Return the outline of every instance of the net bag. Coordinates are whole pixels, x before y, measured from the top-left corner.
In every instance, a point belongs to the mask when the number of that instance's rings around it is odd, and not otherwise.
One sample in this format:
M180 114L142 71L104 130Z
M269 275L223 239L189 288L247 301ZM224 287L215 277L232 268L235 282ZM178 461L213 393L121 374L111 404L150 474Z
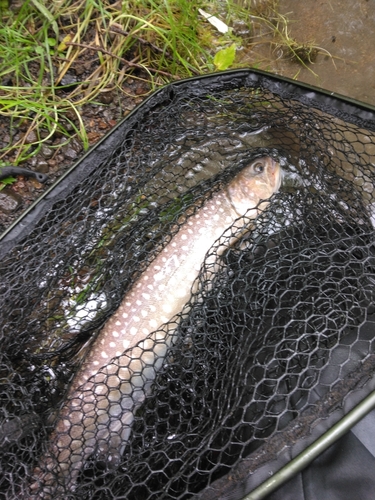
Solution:
M374 390L375 252L373 219L374 201L375 113L368 107L257 71L241 70L176 82L155 93L84 157L17 222L2 237L0 244L0 344L0 497L6 499L239 499L254 491L337 424ZM283 181L254 201L251 212L238 213L219 233L208 233L213 222L221 219L206 208L219 201L250 164L256 175L263 174L265 161L282 171ZM112 357L105 354L111 343L102 336L108 325L112 335L120 303L142 304L137 285L159 273L163 314L155 306L149 322L154 328L136 330L144 335L127 348L131 327L122 340L123 350ZM188 297L176 311L168 311L168 301L177 296L185 278L167 283L158 263L173 248L185 248L187 263L195 251L203 253L200 265L188 286ZM103 361L91 361L97 368L80 379L98 344ZM207 250L194 240L198 232L210 236Z

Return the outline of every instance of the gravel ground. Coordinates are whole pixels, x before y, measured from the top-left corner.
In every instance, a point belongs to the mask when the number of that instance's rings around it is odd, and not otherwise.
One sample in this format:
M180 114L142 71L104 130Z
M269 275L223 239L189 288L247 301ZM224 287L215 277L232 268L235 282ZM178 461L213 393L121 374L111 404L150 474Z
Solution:
M74 161L78 160L84 152L82 142L74 137L66 145L67 139L57 132L52 138L46 140L39 153L28 160L19 165L30 170L43 173L49 177L46 183L42 184L33 178L29 178L19 175L16 182L0 190L0 234L25 211L25 209L65 172L70 168ZM138 79L130 77L124 81L122 89L109 90L101 93L93 103L84 105L81 110L81 116L87 130L90 147L93 145L107 133L137 105L141 103L150 90L149 84ZM13 127L10 118L0 117L0 148L6 147L11 141L16 142L25 132L25 128L21 126ZM83 80L94 71L100 60L91 53L87 55L87 62L82 65L79 70L73 68L65 77L73 83L78 80ZM11 153L8 157L3 158L3 162L13 165ZM31 133L25 142L32 143L37 138ZM68 117L74 121L74 115Z

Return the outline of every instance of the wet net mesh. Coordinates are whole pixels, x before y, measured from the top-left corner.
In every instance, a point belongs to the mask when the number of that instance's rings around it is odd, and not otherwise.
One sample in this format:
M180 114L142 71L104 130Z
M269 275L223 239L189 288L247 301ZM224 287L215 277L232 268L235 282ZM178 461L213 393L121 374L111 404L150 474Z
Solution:
M0 498L138 499L240 498L264 479L264 468L286 449L301 451L326 421L328 427L355 404L372 381L375 365L373 338L375 330L375 253L373 219L374 197L375 122L371 114L326 97L312 99L306 90L259 74L243 72L169 86L142 106L115 133L116 143L105 142L72 173L70 182L50 193L46 207L13 240L5 239L0 249L0 325ZM93 340L134 283L183 225L247 163L260 156L270 156L279 162L284 173L283 185L254 223L245 222L247 231L209 266L202 265L196 289L183 311L158 329L174 339L158 366L146 398L136 410L129 437L114 466L94 447L76 474L68 469L63 480L58 471L73 453L69 448L57 459L47 487L34 477L49 443L72 378ZM121 369L130 363L131 352L115 360ZM218 245L214 243L210 251L213 256Z

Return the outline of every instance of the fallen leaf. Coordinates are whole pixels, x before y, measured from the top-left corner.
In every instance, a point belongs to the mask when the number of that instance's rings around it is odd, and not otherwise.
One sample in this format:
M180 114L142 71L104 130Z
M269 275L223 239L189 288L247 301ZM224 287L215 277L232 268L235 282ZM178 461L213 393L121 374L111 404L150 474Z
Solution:
M225 70L229 68L233 63L235 58L236 52L236 46L234 43L230 46L222 49L215 54L213 62L217 70Z

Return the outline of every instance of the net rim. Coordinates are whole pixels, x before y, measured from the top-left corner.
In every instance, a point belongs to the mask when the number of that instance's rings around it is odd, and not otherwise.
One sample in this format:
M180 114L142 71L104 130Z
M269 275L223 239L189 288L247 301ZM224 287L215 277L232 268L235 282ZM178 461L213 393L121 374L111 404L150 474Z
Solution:
M84 179L103 162L110 148L114 148L124 140L124 135L147 113L158 105L170 101L173 97L175 89L182 87L188 96L203 94L208 86L213 90L227 90L232 88L260 86L284 98L297 100L309 107L315 107L350 122L375 131L375 106L305 83L297 82L289 78L277 75L259 69L241 69L239 70L230 70L191 77L170 83L153 93L134 109L80 158L18 217L0 236L0 258L10 251L18 241L30 232L52 204L68 195L78 182Z

